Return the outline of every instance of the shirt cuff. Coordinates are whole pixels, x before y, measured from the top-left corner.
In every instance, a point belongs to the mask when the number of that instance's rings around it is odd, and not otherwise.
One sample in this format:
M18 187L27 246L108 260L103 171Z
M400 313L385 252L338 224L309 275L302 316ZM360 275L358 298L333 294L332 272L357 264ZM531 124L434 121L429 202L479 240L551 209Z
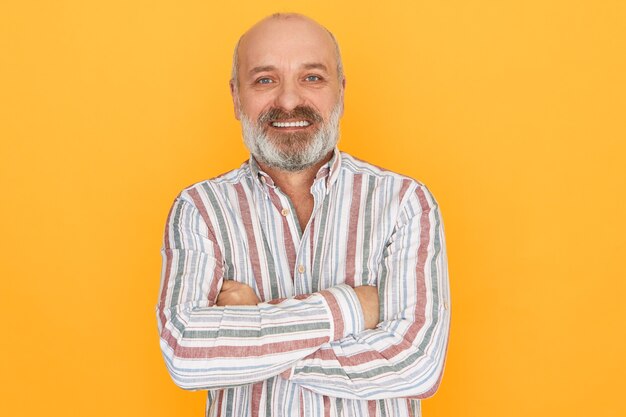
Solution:
M320 291L327 304L332 316L331 341L338 340L349 335L357 334L365 329L365 323L362 308L357 296L353 288L345 284L342 284Z

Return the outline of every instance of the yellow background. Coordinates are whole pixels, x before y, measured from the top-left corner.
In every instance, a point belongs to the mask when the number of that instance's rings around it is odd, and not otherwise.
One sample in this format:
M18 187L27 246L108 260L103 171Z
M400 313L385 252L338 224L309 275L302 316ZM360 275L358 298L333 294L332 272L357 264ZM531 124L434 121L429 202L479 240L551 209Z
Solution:
M443 210L449 251L453 313L449 355L443 383L436 396L424 402L424 416L625 416L626 334L625 266L626 238L626 2L619 0L549 0L349 1L234 1L3 1L0 6L1 265L2 269L0 349L2 416L201 416L206 395L181 391L170 380L159 352L155 313L161 263L159 252L164 222L172 200L183 187L234 168L247 158L233 114L227 85L232 49L239 35L256 20L274 11L299 11L318 19L335 33L342 46L347 77L346 112L342 124L341 148L363 159L420 179L434 192Z

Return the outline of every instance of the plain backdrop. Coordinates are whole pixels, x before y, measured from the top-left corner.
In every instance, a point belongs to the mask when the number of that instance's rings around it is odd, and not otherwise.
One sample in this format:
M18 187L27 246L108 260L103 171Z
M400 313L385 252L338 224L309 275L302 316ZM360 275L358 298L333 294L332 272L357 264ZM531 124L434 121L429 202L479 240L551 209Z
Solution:
M362 159L415 178L427 184L440 203L446 228L452 296L452 329L444 380L436 396L423 402L425 417L623 416L626 339L625 263L626 241L626 2L619 0L286 1L238 2L140 0L4 0L0 5L0 247L2 275L0 310L1 414L8 416L202 416L206 393L182 391L171 382L159 351L155 309L160 276L162 231L169 207L182 187L238 167L247 157L227 91L232 50L240 34L259 19L275 11L296 11L310 15L332 30L342 46L347 81L346 106L340 148Z

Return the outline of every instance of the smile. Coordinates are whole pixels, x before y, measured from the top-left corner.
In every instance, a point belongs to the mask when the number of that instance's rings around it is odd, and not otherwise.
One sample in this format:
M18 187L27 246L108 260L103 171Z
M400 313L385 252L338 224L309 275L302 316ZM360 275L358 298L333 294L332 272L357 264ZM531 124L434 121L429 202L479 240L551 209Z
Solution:
M292 127L306 127L310 125L311 124L307 121L296 121L292 122L273 122L271 123L273 127L285 128Z

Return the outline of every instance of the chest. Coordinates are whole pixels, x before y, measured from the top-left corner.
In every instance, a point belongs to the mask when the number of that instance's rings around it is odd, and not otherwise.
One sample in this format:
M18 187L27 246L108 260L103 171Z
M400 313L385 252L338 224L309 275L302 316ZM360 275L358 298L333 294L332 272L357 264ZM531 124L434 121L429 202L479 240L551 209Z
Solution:
M391 221L378 216L379 207L370 199L335 193L312 195L309 207L304 206L306 221L302 221L303 212L301 201L297 204L278 190L266 194L251 195L247 201L237 200L237 208L227 220L230 239L222 243L225 276L250 285L264 301L314 292L343 283L354 286L376 284L387 240L391 232Z

